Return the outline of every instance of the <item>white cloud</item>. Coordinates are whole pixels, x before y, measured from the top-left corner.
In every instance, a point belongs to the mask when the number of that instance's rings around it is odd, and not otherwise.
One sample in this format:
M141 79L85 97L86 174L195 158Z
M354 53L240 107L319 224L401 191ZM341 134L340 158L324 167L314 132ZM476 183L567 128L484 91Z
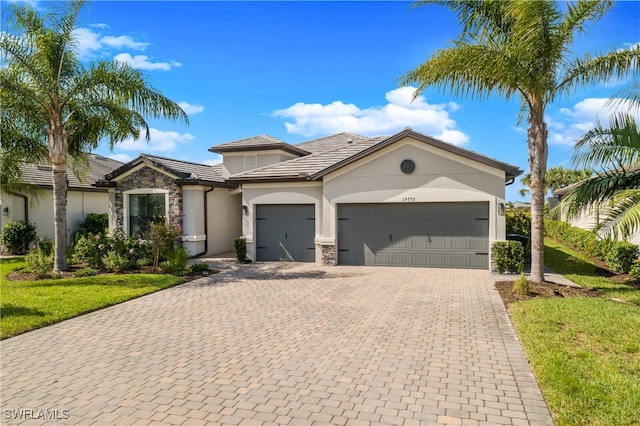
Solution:
M121 162L126 163L130 162L133 158L130 156L126 154L109 154L111 155L107 155L107 157Z
M151 127L150 132L150 140L148 141L143 137L136 139L127 139L117 145L118 149L147 152L167 152L174 151L178 144L188 143L196 138L192 134L186 133L182 134L174 131L162 131Z
M548 140L550 144L564 145L573 146L577 140L587 132L595 127L598 121L604 126L609 126L609 117L613 114L619 112L626 112L630 111L628 104L621 100L612 100L609 98L586 98L570 108L562 108L560 111L564 117L544 117L548 124L549 134ZM636 109L633 114L636 120L640 120L640 114Z
M203 111L205 107L198 105L192 105L185 101L182 101L177 104L185 111L186 115L191 115L199 113Z
M203 161L203 165L204 164L212 166L220 164L222 161L222 156L218 154L214 154L213 157L215 158L208 159Z
M144 55L137 55L133 56L128 53L120 53L115 56L114 60L121 62L126 63L132 67L138 69L146 70L150 71L154 70L169 71L173 67L177 67L181 66L181 63L172 61L173 62L151 62L148 56Z
M94 23L96 24L91 24L90 26L95 28L106 29L110 28L111 27L107 24L103 23Z
M104 45L115 48L127 48L137 50L145 50L149 43L139 42L134 40L129 36L123 35L121 36L105 36L100 39L100 42Z
M456 145L461 145L469 141L469 137L461 131L456 129L456 122L450 118L449 113L458 110L461 106L452 102L445 104L429 104L424 96L419 96L413 99L416 88L409 86L392 90L386 93L387 104L382 106L376 106L363 109L353 104L346 104L341 101L335 101L327 105L315 104L297 103L287 108L274 111L273 116L293 120L285 122L285 127L289 133L300 134L308 137L343 132L352 132L365 135L376 135L396 133L406 127L410 127L415 130Z
M90 29L86 28L76 28L73 32L78 48L78 52L80 59L85 59L91 57L93 53L102 49L102 45L99 40L99 35Z

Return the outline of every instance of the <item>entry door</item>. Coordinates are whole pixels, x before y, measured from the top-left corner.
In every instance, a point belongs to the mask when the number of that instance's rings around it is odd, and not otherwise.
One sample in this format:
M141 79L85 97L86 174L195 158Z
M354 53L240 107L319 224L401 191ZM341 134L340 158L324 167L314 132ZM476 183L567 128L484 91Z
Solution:
M315 261L315 207L312 203L302 205L256 205L256 256L258 261L273 261L277 260L311 262Z

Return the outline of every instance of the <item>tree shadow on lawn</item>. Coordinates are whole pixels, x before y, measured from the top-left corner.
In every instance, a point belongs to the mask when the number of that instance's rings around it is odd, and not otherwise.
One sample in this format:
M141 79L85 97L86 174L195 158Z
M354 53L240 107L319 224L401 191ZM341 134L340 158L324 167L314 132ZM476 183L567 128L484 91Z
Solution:
M1 313L3 318L22 316L32 316L43 317L47 314L45 312L35 309L12 305L13 304L7 304L2 306Z

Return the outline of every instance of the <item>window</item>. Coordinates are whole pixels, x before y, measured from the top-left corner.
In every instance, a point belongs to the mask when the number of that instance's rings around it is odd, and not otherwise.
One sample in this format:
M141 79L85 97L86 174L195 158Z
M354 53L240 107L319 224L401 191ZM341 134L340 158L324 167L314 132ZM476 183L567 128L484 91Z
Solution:
M143 235L148 232L150 223L157 223L165 220L165 194L131 194L129 197L129 235Z

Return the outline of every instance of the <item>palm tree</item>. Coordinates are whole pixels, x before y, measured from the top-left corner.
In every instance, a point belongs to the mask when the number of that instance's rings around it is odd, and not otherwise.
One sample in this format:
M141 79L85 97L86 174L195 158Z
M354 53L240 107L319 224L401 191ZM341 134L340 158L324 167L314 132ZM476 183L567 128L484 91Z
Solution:
M544 183L548 150L547 140L548 132L544 116L546 107L558 97L570 95L576 87L615 77L621 78L640 67L640 47L612 51L600 56L585 55L579 58L574 55L570 48L576 34L582 32L590 21L597 22L613 6L612 1L600 1L584 0L566 4L566 11L561 10L565 4L550 0L453 0L449 1L423 0L415 5L435 4L444 6L456 14L462 25L462 35L449 47L435 52L428 60L404 75L399 81L404 85L418 83L415 97L429 86L434 85L455 95L467 95L484 99L495 93L509 100L515 96L520 99L522 115L526 114L528 123L528 159L530 167L532 202L532 255L531 280L538 282L544 281L543 247L544 239L543 216L545 188Z
M544 179L544 186L545 196L549 190L554 191L585 179L591 176L593 172L589 169L583 169L579 170L567 169L561 166L558 166L547 169ZM520 179L521 183L528 187L531 185L531 175L528 173ZM527 188L523 188L518 191L521 196L525 196L531 191Z
M149 140L150 132L145 117L177 119L189 123L186 114L178 105L150 86L143 74L125 64L116 62L95 62L86 67L78 60L73 30L85 0L75 0L56 4L60 8L42 16L30 6L12 5L8 25L0 36L0 46L4 67L0 68L0 99L2 103L2 145L3 159L14 161L24 152L45 154L52 167L54 210L55 248L54 271L66 270L67 227L66 223L67 173L69 157L79 157L97 147L101 140L107 139L111 147L128 137L138 138L142 131Z
M602 123L598 122L595 128L586 133L575 145L574 164L588 166L598 170L595 176L582 182L565 195L557 210L569 218L577 217L586 209L597 208L604 219L594 228L604 236L628 238L640 228L640 130L632 112L640 112L640 85L635 82L623 92L624 104L628 111L611 114L609 127L605 127Z

